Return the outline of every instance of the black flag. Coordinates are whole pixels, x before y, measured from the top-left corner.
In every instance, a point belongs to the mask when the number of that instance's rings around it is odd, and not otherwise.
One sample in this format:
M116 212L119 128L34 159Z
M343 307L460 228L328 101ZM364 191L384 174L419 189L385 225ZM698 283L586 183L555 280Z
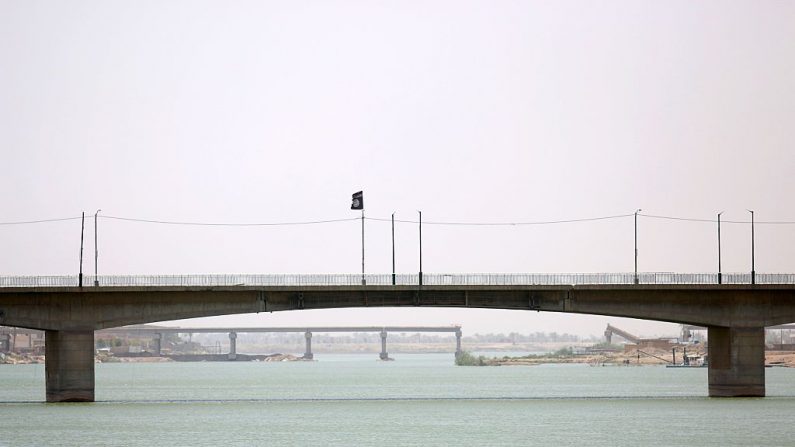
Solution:
M355 193L352 196L352 200L351 209L354 210L362 210L364 209L363 198L363 193L364 192L360 191Z

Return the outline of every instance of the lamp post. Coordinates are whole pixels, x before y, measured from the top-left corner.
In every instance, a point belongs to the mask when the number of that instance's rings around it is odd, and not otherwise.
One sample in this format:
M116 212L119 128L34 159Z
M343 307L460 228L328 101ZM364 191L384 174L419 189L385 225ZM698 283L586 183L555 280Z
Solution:
M638 259L637 236L637 221L638 213L643 209L637 209L634 214L634 273L634 284L639 284L638 271Z
M395 242L394 221L395 213L393 212L391 216L392 232L392 285L396 284L395 261Z
M85 214L86 213L82 212L81 225L81 230L80 253L79 279L79 287L83 287L83 256L84 234L84 228Z
M97 267L98 259L98 248L97 239L98 241L97 230L98 226L97 223L98 217L98 213L103 210L99 209L95 213L94 219L95 229L94 233L95 257L95 267L94 286L99 286L98 275L98 265Z
M751 215L751 273L751 284L755 284L755 275L754 254L754 247L754 210L748 210Z
M721 234L720 230L721 214L724 212L719 212L717 215L717 229L718 251L718 284L722 284L722 279L721 258Z
M419 218L419 286L422 286L423 282L422 263L422 220L421 215L422 217L422 212L418 210Z

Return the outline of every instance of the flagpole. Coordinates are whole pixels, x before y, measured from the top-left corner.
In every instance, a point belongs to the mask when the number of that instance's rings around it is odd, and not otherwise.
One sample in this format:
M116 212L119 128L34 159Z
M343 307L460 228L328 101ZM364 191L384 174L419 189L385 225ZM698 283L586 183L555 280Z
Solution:
M362 273L361 284L366 286L365 269L365 219L363 197L363 190L352 194L351 210L361 210L362 242Z
M362 225L362 285L366 285L365 272L365 244L364 227L365 217L364 213L364 209L362 209L362 215L361 219Z

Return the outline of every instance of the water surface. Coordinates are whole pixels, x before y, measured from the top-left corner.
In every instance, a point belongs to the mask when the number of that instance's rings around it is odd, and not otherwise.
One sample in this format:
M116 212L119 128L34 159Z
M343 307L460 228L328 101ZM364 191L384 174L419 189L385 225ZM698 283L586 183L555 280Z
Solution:
M131 446L175 445L195 446L294 445L409 445L502 445L651 445L660 446L791 445L791 415L795 409L795 370L776 368L767 370L767 399L708 399L706 369L668 369L657 366L633 367L592 367L585 365L548 365L524 367L455 367L450 354L397 354L395 362L378 362L373 354L321 355L316 362L246 363L223 362L138 364L99 364L96 369L96 404L44 404L44 365L0 365L0 445Z

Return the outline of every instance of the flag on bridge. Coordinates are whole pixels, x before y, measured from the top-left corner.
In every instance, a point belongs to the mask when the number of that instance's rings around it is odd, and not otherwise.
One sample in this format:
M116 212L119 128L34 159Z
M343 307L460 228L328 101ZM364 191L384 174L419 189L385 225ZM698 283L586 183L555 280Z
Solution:
M353 194L352 195L352 200L351 209L354 210L362 210L364 209L363 198L363 193L364 192L360 191Z

